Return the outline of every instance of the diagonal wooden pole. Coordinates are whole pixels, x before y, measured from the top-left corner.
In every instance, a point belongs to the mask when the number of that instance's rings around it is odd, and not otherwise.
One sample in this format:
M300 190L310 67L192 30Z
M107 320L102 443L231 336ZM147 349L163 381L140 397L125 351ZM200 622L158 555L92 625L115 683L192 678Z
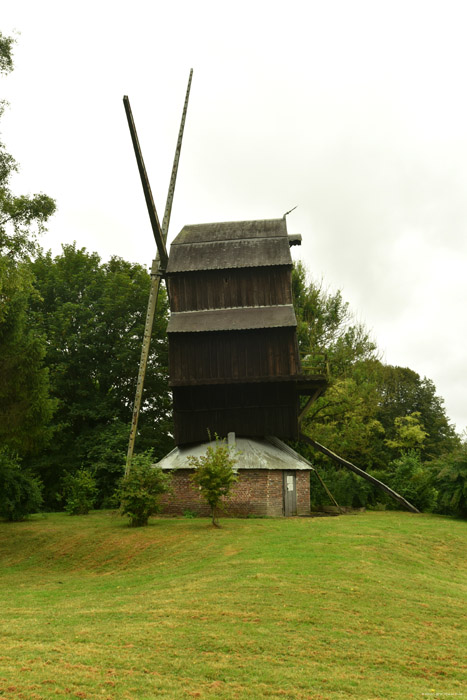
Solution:
M167 263L167 256L162 265L159 251L151 267L151 284L147 310L141 355L134 403L125 471L126 476L131 468L131 462L134 450L138 421L141 405L152 331L161 279ZM193 68L190 72L174 159L160 237L164 252L167 239L173 200L180 156L192 79Z
M299 440L305 442L341 465L347 468L368 481L386 493L392 498L400 503L408 510L415 513L421 512L403 497L385 484L361 469L357 467L352 463L339 456L327 448L300 432Z

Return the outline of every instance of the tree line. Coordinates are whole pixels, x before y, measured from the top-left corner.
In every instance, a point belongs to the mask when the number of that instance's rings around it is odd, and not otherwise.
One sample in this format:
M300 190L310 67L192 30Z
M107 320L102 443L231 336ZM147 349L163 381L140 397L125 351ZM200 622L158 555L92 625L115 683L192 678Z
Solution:
M37 239L55 210L55 201L45 194L17 195L11 191L11 178L19 166L0 141L0 515L15 518L42 505L44 509L62 509L67 486L74 474L91 474L96 507L109 507L123 472L150 282L149 274L142 266L114 257L104 263L97 254L74 245L64 245L60 255L42 251ZM467 446L452 428L433 382L408 368L390 366L382 362L376 344L363 324L356 323L341 293L327 291L322 284L309 279L301 262L293 269L293 287L299 347L304 371L327 376L329 390L311 406L302 423L303 432L383 480L423 510L465 515L467 510ZM168 387L166 324L169 312L165 291L160 292L152 339L137 441L140 454L151 448L154 460L162 457L173 447L170 391ZM341 505L390 506L366 482L329 464L323 455L311 453L301 444L293 446L314 461ZM13 40L0 34L0 74L11 72ZM316 503L327 497L317 488L312 491ZM0 117L7 104L0 102Z

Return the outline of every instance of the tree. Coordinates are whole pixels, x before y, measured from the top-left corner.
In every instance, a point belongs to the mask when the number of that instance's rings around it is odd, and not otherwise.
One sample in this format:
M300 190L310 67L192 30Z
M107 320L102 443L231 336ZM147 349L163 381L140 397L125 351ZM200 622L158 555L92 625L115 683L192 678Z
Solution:
M376 416L378 398L376 388L371 376L372 365L378 361L377 347L362 323L356 323L347 303L343 299L340 291L332 293L313 281L308 281L304 266L300 262L294 266L292 278L294 305L297 318L298 343L304 372L323 374L327 378L329 386L325 394L314 403L302 422L302 431L348 459L362 463L362 457L366 467L372 463L371 452L374 439L383 430ZM324 465L327 461L325 457L313 454L313 458Z
M29 314L30 305L35 293L29 262L30 256L36 248L36 236L43 230L47 220L55 211L55 201L42 193L31 196L16 195L10 190L11 175L18 170L18 165L5 148L4 144L0 142L0 445L9 449L20 456L37 452L50 438L49 425L54 406L49 394L48 372L44 365L45 339L32 323ZM0 74L5 75L13 69L12 50L14 39L0 35ZM7 105L3 100L0 104L0 117Z
M432 462L430 466L434 476L434 482L439 492L438 507L438 512L454 515L465 518L467 517L467 442L464 440L457 448Z
M393 442L397 440L397 433L404 421L410 421L409 416L415 416L426 435L420 446L422 462L433 459L456 448L459 443L459 439L446 416L443 399L436 394L436 387L430 379L424 378L411 369L379 363L375 368L374 377L379 396L377 413L375 417L379 420L385 431L386 446L380 445L383 460L394 459L399 455L397 446Z
M404 477L411 481L407 488L418 490L418 502L429 508L433 506L434 490L423 462L456 448L458 439L446 416L442 399L437 396L434 384L428 379L423 379L413 370L385 365L379 359L376 346L363 325L355 322L348 306L340 292L331 293L323 288L322 283L308 282L303 264L295 265L292 277L299 346L304 372L325 374L329 385L325 394L314 403L302 421L302 432L365 470L383 470L386 475L398 470L397 491L405 492L400 483ZM342 490L352 489L346 498L347 502L364 505L363 500L368 497L371 503L372 494L355 490L353 478L339 475L330 479ZM335 467L329 468L327 458L318 453L308 454L308 448L300 444L297 448L313 459L318 466L328 471L325 478L334 473ZM410 469L396 462L414 448L420 452L417 464L407 458Z
M234 471L234 467L237 460L236 456L225 442L221 441L216 437L216 446L208 445L205 456L197 457L192 455L187 458L190 466L196 470L191 477L192 481L199 486L202 495L210 507L212 522L214 526L219 527L218 516L218 511L223 499L227 498L231 488L238 478Z
M20 521L26 518L29 514L38 511L42 504L42 486L39 480L29 472L23 469L19 458L4 447L0 447L0 516L10 521Z
M57 507L55 483L65 471L72 474L82 467L92 470L96 477L99 490L98 505L105 505L115 489L121 475L122 453L126 451L141 348L150 278L144 267L115 257L104 264L97 253L90 253L73 245L64 245L62 254L54 257L49 253L40 253L31 264L38 296L33 308L36 327L47 337L47 352L45 361L50 373L52 393L59 404L53 422L55 433L54 441L33 463L45 484L48 507ZM140 450L155 446L157 460L174 447L171 435L171 403L168 389L166 324L168 311L166 294L162 291L159 296L146 377L144 399L139 423L138 446Z

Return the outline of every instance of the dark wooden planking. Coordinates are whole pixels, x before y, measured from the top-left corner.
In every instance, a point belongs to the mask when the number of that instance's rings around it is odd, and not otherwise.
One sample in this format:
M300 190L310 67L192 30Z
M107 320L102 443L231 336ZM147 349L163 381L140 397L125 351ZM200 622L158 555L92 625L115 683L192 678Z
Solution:
M175 439L177 444L182 444L206 440L209 431L211 435L217 434L221 437L226 437L229 432L234 432L239 435L247 435L261 437L267 434L272 434L283 439L297 439L298 435L295 406L260 406L248 406L236 409L230 407L188 411L180 411L174 410Z
M291 275L291 270L284 266L259 268L254 271L254 275L257 280L254 286L254 293L252 283L252 271L248 269L217 270L169 275L168 284L172 312L178 312L202 310L212 308L224 308L258 306L267 306L292 304ZM211 299L208 299L208 289L211 290Z
M179 385L213 382L224 383L259 378L277 378L295 376L300 372L299 358L295 350L295 328L274 328L245 331L234 331L227 333L179 333L171 334L169 346L169 370L170 384L174 386ZM246 356L244 376L241 376L242 356Z

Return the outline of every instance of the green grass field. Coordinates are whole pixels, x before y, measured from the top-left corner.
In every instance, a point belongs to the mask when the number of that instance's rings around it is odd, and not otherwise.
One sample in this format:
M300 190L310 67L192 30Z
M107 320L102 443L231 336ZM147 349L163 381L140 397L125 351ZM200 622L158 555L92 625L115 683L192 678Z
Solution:
M376 699L467 697L466 676L462 664L465 653L466 549L466 523L443 517L387 512L328 518L222 520L222 529L213 529L206 519L153 519L148 528L130 529L123 519L109 512L95 512L87 516L72 517L62 514L38 515L23 523L0 523L0 699L88 698L93 699L218 699L322 700L343 698Z

